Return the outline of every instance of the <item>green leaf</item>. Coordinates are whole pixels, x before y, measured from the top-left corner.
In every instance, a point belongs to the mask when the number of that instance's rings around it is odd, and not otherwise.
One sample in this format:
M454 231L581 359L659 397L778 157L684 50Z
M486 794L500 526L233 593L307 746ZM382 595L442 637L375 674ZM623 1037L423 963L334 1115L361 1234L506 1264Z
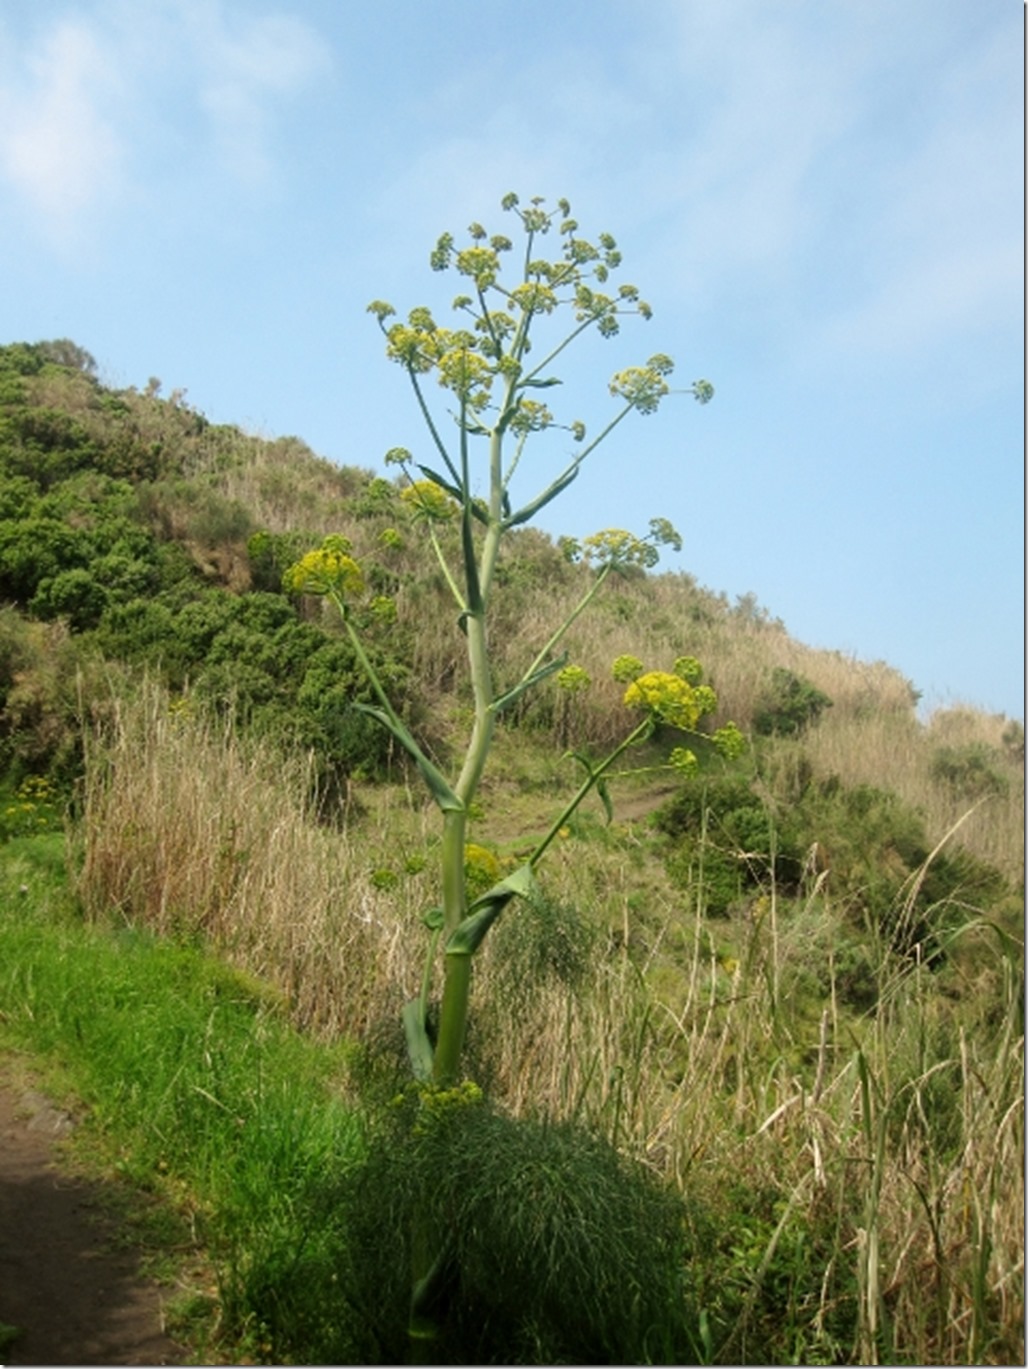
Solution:
M527 379L520 384L519 388L548 388L562 384L562 380L556 377L551 377L543 379Z
M434 1051L426 1030L420 997L405 1003L402 1012L403 1022L409 1058L415 1078L424 1083L431 1082L433 1073Z
M594 787L603 804L608 825L613 821L613 805L609 794L609 790L605 779L599 779Z
M503 521L503 529L507 529L529 521L538 511L564 491L573 481L579 473L580 461L570 466L545 490L526 506Z
M396 739L408 752L414 760L434 799L442 811L461 812L464 806L441 773L426 757L412 735L399 720L393 717L380 707L363 703L353 703L353 708L374 718L387 728Z
M531 865L525 863L477 899L471 906L467 915L451 935L446 944L446 955L470 956L476 952L490 928L510 901L516 896L528 896L536 886L535 877Z
M440 907L436 907L426 911L421 917L422 922L430 931L437 931L443 926L444 918L444 910Z
M530 676L524 679L494 701L491 706L494 713L498 713L508 706L527 690L565 667L570 659L566 651L562 656L546 664Z

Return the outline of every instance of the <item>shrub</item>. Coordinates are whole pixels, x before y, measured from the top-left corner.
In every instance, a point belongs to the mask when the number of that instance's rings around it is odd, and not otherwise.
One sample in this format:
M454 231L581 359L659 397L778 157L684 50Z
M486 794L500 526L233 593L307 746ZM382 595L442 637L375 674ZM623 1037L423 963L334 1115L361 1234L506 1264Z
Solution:
M728 777L721 779L708 778L687 783L656 815L656 826L675 842L667 857L668 873L680 887L694 887L701 879L705 909L711 916L722 916L750 889L763 887L773 880L784 893L796 890L802 873L802 847L791 818L777 823L766 802L742 779Z
M809 681L784 668L775 668L772 673L770 683L759 698L753 718L753 729L760 736L796 736L817 721L825 709L832 706L832 700Z
M945 785L956 794L972 800L992 795L1004 795L1009 789L1009 780L996 768L999 755L993 748L983 743L970 743L965 745L940 747L932 754L931 771L933 779Z
M41 581L29 605L30 612L45 620L66 619L73 630L81 632L95 626L99 621L108 602L108 593L104 585L88 570L77 568L60 572Z

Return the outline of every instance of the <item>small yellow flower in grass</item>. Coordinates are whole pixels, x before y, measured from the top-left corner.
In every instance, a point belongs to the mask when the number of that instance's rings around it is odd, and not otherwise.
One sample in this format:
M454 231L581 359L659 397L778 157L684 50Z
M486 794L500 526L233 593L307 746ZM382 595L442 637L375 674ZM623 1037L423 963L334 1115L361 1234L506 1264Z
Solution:
M624 696L624 703L629 707L649 711L654 719L682 730L693 730L702 712L702 699L696 699L697 692L681 676L659 671L651 671L645 673L629 685Z
M351 544L342 535L332 535L325 538L320 548L307 553L296 563L288 568L283 575L283 588L292 593L321 594L333 593L353 598L364 592L364 580L361 568L350 554Z

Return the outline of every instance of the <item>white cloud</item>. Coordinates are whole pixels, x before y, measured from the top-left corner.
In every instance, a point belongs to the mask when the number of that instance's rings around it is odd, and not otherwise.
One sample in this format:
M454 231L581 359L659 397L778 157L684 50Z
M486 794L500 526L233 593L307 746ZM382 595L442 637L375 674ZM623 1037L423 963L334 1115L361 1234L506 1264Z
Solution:
M198 100L207 116L214 141L225 167L242 182L262 181L270 175L274 165L269 145L273 115L281 99L300 91L328 68L328 55L314 30L293 16L272 14L256 17L203 0L183 7L184 33L196 71Z
M77 218L102 197L110 197L122 175L125 147L111 110L120 84L111 59L90 27L81 21L64 19L53 25L36 48L23 54L19 64L9 42L5 55L6 79L0 97L0 172L39 214L45 226L58 238L69 234Z
M803 0L787 7L721 0L716 4L670 5L665 12L680 45L668 49L682 83L681 138L646 167L653 186L648 200L674 203L652 256L664 266L664 280L694 308L744 308L749 327L775 337L777 346L835 363L862 354L887 360L929 343L939 347L966 329L1009 326L1020 295L1020 60L1005 26L981 20L975 7L936 0L913 0L907 8L877 0L829 8Z
M283 164L275 155L274 134L284 104L325 72L329 58L314 29L287 13L251 14L244 5L213 0L152 0L145 8L125 0L93 0L74 18L47 19L33 27L0 29L0 181L59 241L79 237L92 213L114 207L125 194L146 199L163 181L202 178L213 156L221 175L249 185L266 183Z

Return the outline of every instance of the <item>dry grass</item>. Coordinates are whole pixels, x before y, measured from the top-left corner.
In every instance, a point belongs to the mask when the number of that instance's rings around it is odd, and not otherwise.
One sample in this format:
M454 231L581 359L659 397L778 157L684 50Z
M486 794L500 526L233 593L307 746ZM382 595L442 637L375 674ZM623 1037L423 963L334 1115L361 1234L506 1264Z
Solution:
M788 991L793 958L807 954L800 919L791 927L773 896L767 916L746 925L733 961L717 954L702 916L647 860L631 828L560 845L544 877L549 896L586 909L598 932L576 978L539 974L531 987L504 971L500 930L485 945L476 981L471 1048L493 1091L511 1111L584 1116L653 1168L709 1203L731 1233L739 1193L772 1194L778 1216L748 1256L721 1252L748 1291L721 1360L762 1353L769 1334L765 1305L798 1230L824 1243L820 1300L780 1309L809 1353L857 1362L1012 1363L1023 1350L1023 1046L1017 949L985 928L968 928L960 964L965 985L959 1002L938 993L930 973L886 955L878 969L882 1007L868 1018L846 1012L831 993L819 1020L799 1012ZM149 685L135 700L119 702L107 737L91 747L83 821L81 891L87 910L173 934L200 936L287 996L297 1021L318 1034L372 1037L418 989L425 940L417 915L433 901L433 871L407 872L409 857L432 852L433 819L404 790L375 791L339 833L313 827L304 813L308 775L169 705L161 690ZM805 916L830 919L834 912L815 892ZM841 1309L848 1310L848 1343L833 1341Z

